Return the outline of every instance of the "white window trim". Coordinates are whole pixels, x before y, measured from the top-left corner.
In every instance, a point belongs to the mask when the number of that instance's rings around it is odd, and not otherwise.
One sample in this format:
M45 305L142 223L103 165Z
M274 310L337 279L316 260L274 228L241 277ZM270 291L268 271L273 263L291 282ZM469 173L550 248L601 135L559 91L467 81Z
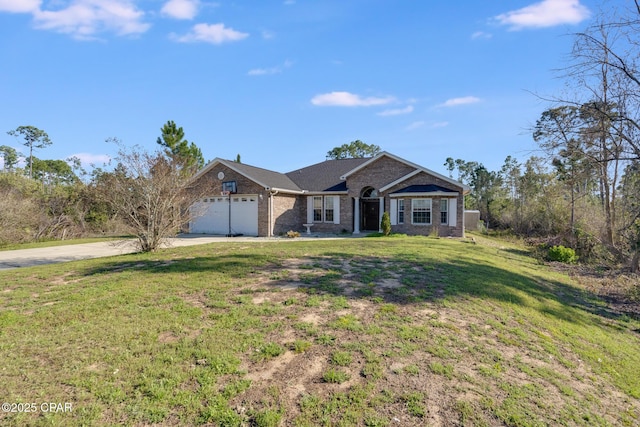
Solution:
M340 196L336 195L310 195L307 199L307 223L327 223L340 224ZM326 220L326 212L327 200L332 197L333 203L333 220ZM319 220L315 219L314 211L316 210L315 205L315 198L321 199L320 218Z
M433 223L433 206L432 199L428 198L427 199L423 198L418 198L420 199L411 199L411 224L414 225L421 226L425 226L432 225ZM418 200L422 201L424 200L428 201L429 206L428 207L428 211L423 211L425 212L429 212L429 217L430 221L428 223L424 223L420 222L418 223L414 222L414 211L415 213L414 207L415 201L419 201ZM406 205L405 207L405 216L406 214Z

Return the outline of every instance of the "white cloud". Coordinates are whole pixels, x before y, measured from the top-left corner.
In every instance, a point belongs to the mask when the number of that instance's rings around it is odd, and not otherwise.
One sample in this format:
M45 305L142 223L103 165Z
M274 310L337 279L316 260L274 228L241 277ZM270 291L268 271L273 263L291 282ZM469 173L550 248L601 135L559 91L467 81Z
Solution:
M423 121L416 121L412 123L405 128L406 131L411 131L415 130L424 126L425 122Z
M434 129L446 127L449 125L449 122L445 121L441 122L435 122L430 125L431 128Z
M222 44L226 42L238 41L244 39L250 35L226 27L221 23L218 24L196 24L189 33L183 36L173 36L173 38L179 42L203 42L215 44Z
M519 30L527 28L539 28L548 27L565 24L577 24L590 17L590 12L588 8L580 3L580 0L544 0L517 10L507 12L499 15L494 18L500 24L509 26L510 30Z
M23 13L27 13L36 11L40 8L41 0L0 0L0 12Z
M180 19L191 20L197 15L199 7L199 0L170 0L165 3L161 10L161 13L168 16L176 19Z
M465 97L453 98L446 101L442 104L439 106L446 107L452 107L477 103L481 101L479 98L472 96L467 96Z
M68 157L77 157L81 162L83 166L87 166L94 165L99 166L108 163L111 159L109 155L103 154L80 153L76 153Z
M371 106L384 105L394 101L394 98L390 97L381 98L377 97L362 97L358 95L342 91L337 91L318 95L317 95L312 98L311 103L317 106L339 106L348 107Z
M414 108L412 105L408 105L407 107L399 109L391 109L387 110L377 113L378 116L393 116L407 114L413 112Z
M259 68L250 70L246 75L253 76L269 75L282 73L285 69L289 68L293 65L292 61L286 60L282 65L270 68Z
M478 39L488 39L492 38L492 34L484 32L485 31L477 31L471 35L471 39L475 40Z
M129 0L75 0L65 8L57 10L38 10L34 12L35 23L37 28L51 30L68 34L81 39L90 39L95 38L95 34L104 31L113 31L120 35L138 34L147 31L150 25L142 21L144 14Z

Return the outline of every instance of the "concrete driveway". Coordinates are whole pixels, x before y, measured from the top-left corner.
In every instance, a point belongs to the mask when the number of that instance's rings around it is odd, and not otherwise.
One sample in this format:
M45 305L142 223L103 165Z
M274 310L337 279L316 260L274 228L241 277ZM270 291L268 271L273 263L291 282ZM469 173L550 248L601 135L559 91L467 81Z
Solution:
M136 251L133 240L116 242L111 241L39 248L4 251L0 251L0 270L4 270L16 268L71 261L132 253ZM246 237L226 238L228 237L194 235L187 235L169 239L168 247L175 247L197 245L215 242L264 241L264 238Z
M29 249L0 251L0 271L10 269L94 258L112 256L136 252L133 239L126 241L111 241ZM275 237L270 238L260 237L230 237L206 235L192 235L186 234L170 239L165 247L176 247L197 245L218 242L276 242L291 241L291 239ZM295 240L322 239L335 240L347 238L343 237L316 235L303 235Z

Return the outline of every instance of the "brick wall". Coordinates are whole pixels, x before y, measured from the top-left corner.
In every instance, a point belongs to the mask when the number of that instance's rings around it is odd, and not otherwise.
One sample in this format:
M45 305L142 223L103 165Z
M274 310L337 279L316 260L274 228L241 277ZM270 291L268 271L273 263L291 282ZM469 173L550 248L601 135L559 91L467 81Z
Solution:
M301 225L306 222L306 197L280 193L273 197L273 216L274 220L273 231L274 236L282 235L291 230L301 232L306 229Z
M370 186L378 190L391 182L404 176L415 170L414 168L404 163L400 162L388 157L384 156L371 164L367 167L349 176L347 180L348 193L350 197L360 197L363 188Z
M437 234L443 236L464 237L463 214L464 207L462 189L438 177L422 172L383 192L379 192L379 197L385 197L384 206L385 211L390 211L390 199L388 195L398 190L411 185L426 185L433 184L459 192L457 199L457 226L440 225L440 197L432 197L432 225L411 225L411 197L407 197L405 212L405 224L393 226L393 232L412 234L429 235L434 232L434 227L437 227ZM372 164L348 177L347 182L350 197L360 197L362 190L367 187L372 187L377 190L402 177L416 170L411 166L388 157L383 157Z
M399 233L429 235L434 233L434 227L438 228L435 232L440 236L460 237L464 236L463 220L464 200L461 188L457 187L446 181L439 178L423 172L418 174L387 190L384 195L392 194L396 191L411 185L427 185L432 184L449 189L453 190L458 192L456 207L457 208L456 217L457 221L455 227L440 224L440 203L441 197L436 196L432 197L432 225L411 225L411 196L405 197L405 224L399 224L392 227L393 231ZM389 212L390 206L390 197L385 197L385 210Z
M353 206L353 202L352 198L346 195L340 195L340 209L338 214L340 215L340 224L335 224L331 222L315 222L310 232L325 233L333 233L337 234L345 232L349 233L353 231ZM301 213L300 213L303 223L307 223L307 197L310 197L306 195L301 197L300 196L301 204ZM306 229L300 222L301 229L306 233ZM336 196L334 194L327 196Z

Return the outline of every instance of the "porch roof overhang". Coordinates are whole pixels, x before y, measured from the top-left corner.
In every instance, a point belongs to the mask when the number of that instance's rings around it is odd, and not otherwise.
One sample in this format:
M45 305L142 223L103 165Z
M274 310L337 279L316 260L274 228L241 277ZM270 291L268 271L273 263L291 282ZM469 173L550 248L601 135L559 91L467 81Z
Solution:
M317 195L315 196L324 195L347 195L348 191L344 190L346 191L305 191L305 193L303 194L310 195Z
M420 193L394 193L389 195L389 197L394 198L407 197L411 196L412 197L457 197L459 193L457 192L452 193L450 192L422 192Z
M430 184L428 185L412 185L399 190L393 193L389 194L389 197L435 197L433 196L442 197L457 197L460 193L437 185Z

